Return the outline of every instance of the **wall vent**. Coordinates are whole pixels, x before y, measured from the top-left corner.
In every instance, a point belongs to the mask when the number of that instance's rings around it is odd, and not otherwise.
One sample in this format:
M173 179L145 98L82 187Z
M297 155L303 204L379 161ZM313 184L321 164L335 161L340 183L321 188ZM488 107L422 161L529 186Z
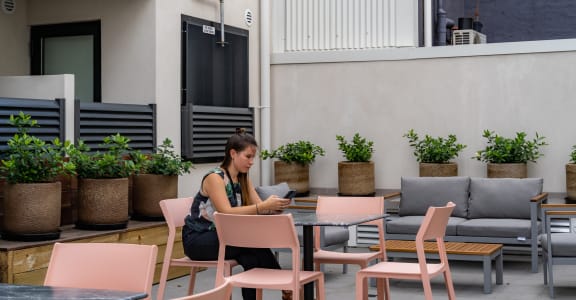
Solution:
M15 0L2 0L2 4L1 2L3 12L7 14L13 14L15 11L16 7Z

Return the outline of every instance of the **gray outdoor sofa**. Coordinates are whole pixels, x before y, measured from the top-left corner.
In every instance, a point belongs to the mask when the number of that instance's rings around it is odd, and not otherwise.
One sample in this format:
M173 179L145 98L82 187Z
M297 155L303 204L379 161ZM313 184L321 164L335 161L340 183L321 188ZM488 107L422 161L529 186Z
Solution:
M547 200L547 193L542 193L543 178L514 179L510 178L428 177L401 177L401 192L385 196L387 200L394 199L400 197L400 201L397 215L393 215L386 221L386 239L405 240L413 240L425 213L429 206L443 206L449 201L455 202L456 206L449 221L446 231L445 241L492 243L530 247L531 262L532 272L538 272L538 234L542 231L539 219L540 204Z

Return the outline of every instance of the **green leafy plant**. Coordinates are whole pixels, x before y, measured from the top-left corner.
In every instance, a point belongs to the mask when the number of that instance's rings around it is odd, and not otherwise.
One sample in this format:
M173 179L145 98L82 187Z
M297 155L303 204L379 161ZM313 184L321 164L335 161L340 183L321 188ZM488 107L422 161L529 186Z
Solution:
M477 160L489 163L525 163L529 161L534 162L543 155L540 151L540 147L548 145L545 141L545 137L535 134L535 138L527 141L525 132L517 132L515 138L508 138L500 136L493 131L485 130L482 136L487 139L487 145L485 149L478 151L474 157Z
M434 138L428 135L425 135L424 139L421 140L416 132L411 128L407 133L402 136L408 138L410 146L414 147L414 154L418 162L427 163L446 163L458 156L458 154L467 146L462 144L457 143L457 136L451 133L447 138L439 137Z
M54 182L59 175L71 175L75 174L75 165L71 162L65 160L66 153L72 148L70 141L61 142L57 137L51 143L47 143L35 136L28 134L30 128L35 127L39 127L36 120L32 120L31 116L20 111L18 115L11 115L9 121L11 125L17 128L17 132L7 143L6 159L3 159L0 167L0 171L9 183L31 183Z
M134 161L130 159L131 149L128 144L130 139L117 133L116 135L111 135L104 138L102 144L106 149L105 153L98 151L94 153L90 153L90 149L83 141L79 140L78 143L70 153L70 159L76 166L77 173L79 178L101 179L104 178L123 178L128 177L139 168Z
M570 163L576 164L576 145L573 145L572 148L572 150L570 154Z
M174 146L170 139L166 138L161 145L156 148L155 152L149 155L142 154L141 152L133 152L131 155L132 159L139 168L136 172L144 174L167 175L171 176L182 175L186 173L190 173L191 168L193 168L192 162L183 160L174 150Z
M315 160L317 156L324 156L325 154L324 149L308 141L301 141L303 140L292 143L288 143L281 146L276 149L271 151L263 150L260 155L262 159L275 158L287 163L297 163L303 165L307 165L312 164Z
M357 132L349 143L343 136L337 135L336 137L338 144L339 149L343 154L347 161L352 162L368 162L371 158L374 151L373 146L373 141L367 140L359 135Z

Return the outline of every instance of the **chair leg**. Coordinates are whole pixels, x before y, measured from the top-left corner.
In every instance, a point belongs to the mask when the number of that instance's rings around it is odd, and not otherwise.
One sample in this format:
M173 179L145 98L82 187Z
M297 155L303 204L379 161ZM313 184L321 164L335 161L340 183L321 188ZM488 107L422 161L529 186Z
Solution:
M258 300L262 300L263 294L263 290L261 289L256 289L256 299Z
M429 278L422 278L422 282L424 291L425 299L428 300L433 300L432 290L431 287L431 283Z
M553 265L549 261L548 276L549 294L550 298L554 298L555 296L554 288L553 273Z
M542 254L543 266L543 275L544 285L547 285L548 283L548 269L547 262L548 264L547 258L547 254L545 253Z
M321 278L317 280L316 285L317 289L316 290L316 299L319 300L325 300L325 283L323 278Z
M389 282L388 278L378 278L376 279L377 285L377 298L378 300L382 300L387 299L385 300L390 300L390 293Z
M363 300L365 299L365 295L367 295L368 290L364 290L364 283L368 280L361 273L357 273L356 278L356 295L355 299L358 300Z
M192 295L194 291L196 274L198 270L198 268L196 267L192 267L190 273L189 285L188 290L188 295Z
M456 299L454 290L453 283L450 270L448 269L447 268L444 272L444 278L446 287L448 294L448 299L453 300L455 300Z

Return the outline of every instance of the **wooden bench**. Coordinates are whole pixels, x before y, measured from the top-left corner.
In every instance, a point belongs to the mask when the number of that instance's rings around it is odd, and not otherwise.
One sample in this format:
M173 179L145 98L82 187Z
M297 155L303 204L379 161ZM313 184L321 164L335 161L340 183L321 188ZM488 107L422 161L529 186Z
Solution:
M471 243L457 242L445 242L447 256L449 260L475 261L482 261L484 274L484 293L492 293L492 282L491 278L492 270L492 261L495 261L496 284L503 285L503 263L502 244ZM416 258L416 250L414 241L398 240L386 240L386 251L388 258ZM437 248L435 242L425 242L425 247L426 257L430 259L438 259ZM372 245L369 250L378 251L379 245Z

